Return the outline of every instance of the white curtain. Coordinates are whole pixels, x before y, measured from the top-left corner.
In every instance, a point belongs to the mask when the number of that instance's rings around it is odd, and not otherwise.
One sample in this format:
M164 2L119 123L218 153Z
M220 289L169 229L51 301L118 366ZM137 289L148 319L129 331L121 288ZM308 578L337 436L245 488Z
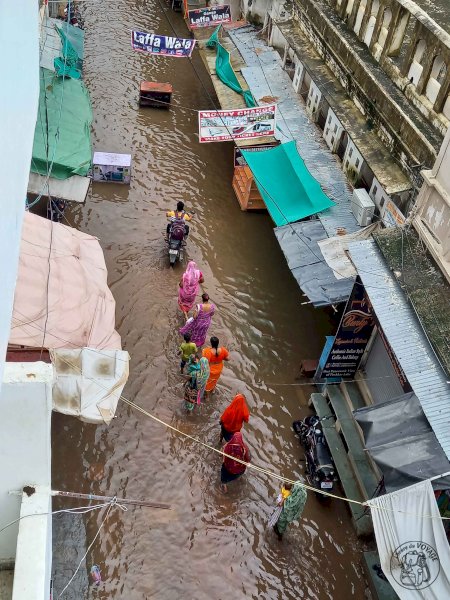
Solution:
M401 600L442 600L450 598L450 550L440 516L431 483L427 480L393 493L369 500L382 570Z

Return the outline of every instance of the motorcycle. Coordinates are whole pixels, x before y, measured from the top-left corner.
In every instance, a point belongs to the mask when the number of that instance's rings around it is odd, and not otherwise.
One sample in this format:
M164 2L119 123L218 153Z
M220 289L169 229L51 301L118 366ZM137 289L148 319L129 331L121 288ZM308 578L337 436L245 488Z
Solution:
M174 268L176 261L183 262L183 257L184 249L186 246L186 242L189 231L187 224L184 219L176 219L170 218L169 221L171 225L170 228L165 236L165 240L168 245L168 249L170 266ZM190 217L195 214L192 210Z
M181 262L183 261L183 250L186 245L185 238L183 240L175 239L171 236L167 239L170 267L174 267L177 260Z
M307 480L315 489L333 492L334 488L334 484L337 479L335 472L335 468L332 457L323 433L321 422L331 416L320 418L316 415L312 415L293 423L293 428L305 450ZM319 498L324 499L328 498L322 494L317 494Z

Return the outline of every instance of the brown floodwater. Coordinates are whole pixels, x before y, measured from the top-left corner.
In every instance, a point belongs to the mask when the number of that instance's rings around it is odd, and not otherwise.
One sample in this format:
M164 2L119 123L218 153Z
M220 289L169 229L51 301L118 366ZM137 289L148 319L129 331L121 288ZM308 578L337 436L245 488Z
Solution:
M254 463L294 479L303 477L302 452L292 430L292 421L307 413L308 388L284 385L294 383L302 358L317 357L332 326L326 314L307 305L283 258L268 215L241 212L231 187L233 150L232 143L198 144L196 108L212 108L211 100L187 59L149 57L130 50L131 28L170 34L167 16L182 36L188 34L181 17L155 0L101 0L84 3L86 38L84 71L93 106L93 149L133 154L132 185L94 184L85 206L73 206L66 214L72 225L101 239L109 272L109 283L117 303L117 328L131 357L130 378L123 394L170 424L215 446L218 441L218 418L236 391L246 394L252 415L244 433ZM86 565L99 564L104 580L100 587L90 589L88 598L190 600L251 599L363 599L365 584L360 567L361 546L355 536L345 503L336 501L325 507L310 495L301 522L289 528L281 545L266 525L279 486L277 481L250 470L223 495L219 489L220 457L119 403L116 418L109 427L88 425L61 415L53 415L53 483L56 488L169 502L172 506L171 512L146 508L114 509L88 555ZM232 352L214 396L189 416L182 409L182 388L176 354L181 320L177 305L177 285L183 268L170 269L162 234L166 224L165 211L181 197L196 214L188 244L188 256L199 264L205 276L204 288L218 307L210 331ZM169 81L175 86L171 110L138 109L137 100L140 80ZM104 515L96 513L86 519L88 544L92 541ZM211 91L210 82L197 54L193 61L204 84ZM65 565L69 576L76 565Z

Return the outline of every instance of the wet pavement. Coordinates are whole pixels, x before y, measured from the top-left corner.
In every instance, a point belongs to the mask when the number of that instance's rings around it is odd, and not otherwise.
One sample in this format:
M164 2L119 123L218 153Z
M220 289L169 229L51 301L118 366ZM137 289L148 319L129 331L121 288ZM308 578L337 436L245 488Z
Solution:
M66 216L73 226L99 237L109 269L109 283L117 303L117 327L131 356L130 377L124 395L174 426L215 446L218 441L218 418L237 391L246 394L252 415L243 434L252 452L254 463L292 478L303 477L302 453L290 427L293 420L307 413L308 387L293 386L302 358L317 357L332 326L325 312L300 304L305 300L286 266L267 215L242 213L232 190L233 147L231 143L198 144L196 108L212 108L210 99L187 59L155 58L131 52L129 31L134 27L163 34L172 34L159 1L122 0L114 3L101 0L85 4L86 43L85 80L91 94L94 114L93 143L95 151L130 152L134 158L131 187L95 183L85 205L72 207ZM364 598L365 583L360 568L361 546L354 534L345 503L335 501L325 507L310 495L301 524L289 528L281 545L266 525L278 488L278 482L249 470L224 496L219 489L220 457L120 404L111 427L95 427L55 413L53 421L53 484L55 488L169 502L173 508L170 512L145 508L112 511L87 557L87 568L99 564L104 581L98 588L90 587L88 598L142 600L277 598L333 599ZM226 365L215 395L190 416L182 410L182 390L176 354L181 316L177 309L177 286L182 269L170 270L161 232L166 224L165 211L181 197L196 214L188 246L188 256L199 264L205 276L204 288L218 307L211 330L231 352L231 361ZM141 80L168 81L174 85L173 107L168 111L137 108L138 87ZM92 541L105 514L99 513L86 517L88 545ZM180 35L187 35L183 20L164 4L164 10ZM211 89L198 55L193 58L201 79ZM67 539L77 536L68 529Z

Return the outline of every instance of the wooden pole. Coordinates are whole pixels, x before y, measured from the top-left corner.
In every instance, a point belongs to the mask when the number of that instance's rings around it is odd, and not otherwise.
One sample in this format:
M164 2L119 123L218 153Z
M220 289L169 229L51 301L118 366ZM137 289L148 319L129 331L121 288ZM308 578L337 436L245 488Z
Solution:
M52 490L50 495L61 497L82 499L92 501L112 502L115 497L90 494L85 494L76 492ZM160 509L171 510L171 506L167 504L143 500L137 500L125 498L116 498L118 504L140 506Z

